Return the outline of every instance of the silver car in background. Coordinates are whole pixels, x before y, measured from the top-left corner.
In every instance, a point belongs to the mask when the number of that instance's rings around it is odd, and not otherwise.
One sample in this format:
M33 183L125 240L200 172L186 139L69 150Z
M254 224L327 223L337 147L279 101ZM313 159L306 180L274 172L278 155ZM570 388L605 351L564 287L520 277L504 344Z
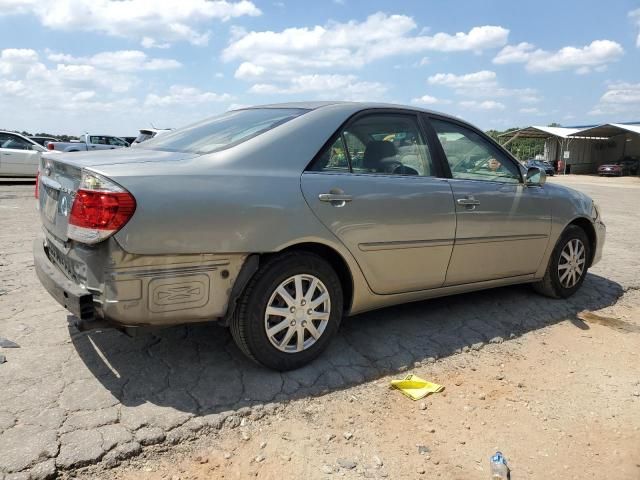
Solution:
M531 283L537 291L554 298L567 298L581 286L589 267L600 259L606 229L591 198L571 189L545 183L545 173L536 167L524 172L515 159L480 130L456 118L417 108L382 104L329 102L270 105L231 111L144 142L135 149L61 155L41 161L37 194L44 235L34 243L35 268L41 281L54 298L77 316L80 329L114 326L130 331L140 327L215 321L229 327L240 350L260 364L279 370L294 369L312 360L326 348L344 316L401 303L518 283Z

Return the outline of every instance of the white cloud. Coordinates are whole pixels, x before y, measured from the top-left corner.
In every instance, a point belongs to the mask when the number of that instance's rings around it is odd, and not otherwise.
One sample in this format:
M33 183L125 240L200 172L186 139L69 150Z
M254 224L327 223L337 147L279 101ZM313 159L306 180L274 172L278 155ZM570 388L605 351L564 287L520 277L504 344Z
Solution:
M636 24L636 25L639 29L638 35L636 39L636 47L640 48L640 8L634 10L629 12L629 16Z
M35 16L43 26L56 30L75 31L92 31L118 37L139 38L148 46L163 45L168 42L185 41L195 45L207 45L211 32L202 28L215 19L224 21L241 16L259 16L261 12L251 1L205 0L164 0L160 3L153 0L129 0L123 1L101 0L0 0L0 15L25 14Z
M525 42L523 42L516 45L507 45L499 52L493 60L493 63L498 64L516 63L525 62L529 59L531 52L535 49L535 45Z
M447 87L453 89L456 94L469 97L480 98L492 98L513 97L518 101L524 103L535 103L539 101L538 93L535 89L529 88L514 89L503 87L499 83L495 72L486 70L460 75L449 73L438 73L429 77L427 81L430 85Z
M469 101L463 101L459 102L459 105L465 108L476 110L503 110L506 108L504 104L491 100L479 101L471 100Z
M234 75L235 78L239 79L248 80L257 78L262 76L265 72L265 68L261 66L254 64L250 62L243 62L237 69Z
M554 52L537 49L532 44L522 43L514 46L510 45L505 46L492 61L497 64L524 63L528 71L535 72L550 72L575 69L578 74L587 74L593 69L600 69L610 63L617 61L624 53L622 46L616 42L609 40L595 40L588 45L581 47L566 46Z
M141 46L148 49L153 48L166 49L170 47L170 43L157 43L155 39L146 36L142 38L141 42Z
M31 68L33 64L37 63L39 57L37 51L30 49L5 49L0 51L0 75L8 75L15 74L22 72Z
M300 69L323 69L341 67L348 69L358 68L380 58L431 51L453 52L458 51L481 51L502 46L506 43L509 31L499 26L481 26L472 28L468 33L437 33L431 36L412 33L418 28L413 18L403 15L389 15L379 12L369 16L362 23L354 20L345 23L331 22L324 26L288 28L279 32L269 31L254 31L235 36L221 56L226 62L237 60L251 63L267 69L271 75L285 76L295 72L300 73Z
M89 63L59 63L51 67L42 62L39 55L36 51L28 49L5 49L0 52L0 76L5 76L7 80L23 82L31 91L30 96L44 95L49 89L55 89L61 92L65 92L69 89L87 89L93 87L98 87L120 93L127 91L138 81L136 77L117 71L111 71L99 68ZM67 62L75 59L67 54L51 54L54 62Z
M428 78L428 83L434 85L440 85L455 88L475 88L493 86L496 84L496 73L492 71L484 70L476 72L462 75L458 75L450 73L440 73L433 75Z
M521 113L537 115L541 115L541 113L539 109L535 107L528 107L526 108L520 108L519 111Z
M591 110L590 114L595 115L630 113L636 113L640 108L640 83L633 83L622 82L609 84L606 91L601 97L597 105Z
M19 96L24 95L27 91L25 86L23 82L18 80L17 81L0 79L0 91L8 95Z
M333 98L337 96L346 99L354 100L359 99L376 99L383 95L387 89L383 84L376 82L360 81L356 75L322 74L311 74L309 75L301 75L290 78L288 82L284 84L263 83L255 84L251 87L249 91L256 94L294 94L311 93L320 94L321 97Z
M232 97L228 94L219 94L212 92L202 91L198 88L180 85L172 85L167 95L162 96L155 94L148 94L144 102L146 107L165 107L177 105L182 106L195 105L207 102L222 102L230 100Z
M452 103L450 100L440 99L430 95L422 95L424 96L413 98L411 101L412 104L423 105L448 104Z
M50 52L47 57L50 61L57 62L62 62L68 64L78 64L91 65L103 69L124 72L131 72L147 70L150 71L173 69L181 67L181 63L173 59L163 59L157 58L149 59L147 55L143 52L138 50L123 50L119 51L110 51L97 53L91 57L74 57L68 54L56 53Z

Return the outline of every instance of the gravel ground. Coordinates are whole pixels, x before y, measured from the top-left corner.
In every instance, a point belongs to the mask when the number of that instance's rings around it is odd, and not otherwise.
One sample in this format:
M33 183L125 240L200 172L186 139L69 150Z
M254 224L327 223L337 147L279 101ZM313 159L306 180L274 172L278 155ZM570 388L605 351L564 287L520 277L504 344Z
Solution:
M487 458L499 447L507 456L517 478L640 478L640 378L637 365L640 342L639 180L572 176L551 179L588 192L600 205L609 230L603 261L593 268L579 293L569 300L553 301L537 296L526 286L509 287L391 308L347 319L328 352L308 367L284 374L262 370L242 358L225 330L214 326L180 327L132 338L113 331L81 333L68 326L67 313L48 296L35 278L30 246L39 229L30 185L0 184L0 336L18 342L20 349L0 349L7 361L0 366L0 479L68 477L95 478L293 478L329 478L336 475L351 478L488 478ZM387 388L389 380L408 370L445 385L445 392L416 403Z

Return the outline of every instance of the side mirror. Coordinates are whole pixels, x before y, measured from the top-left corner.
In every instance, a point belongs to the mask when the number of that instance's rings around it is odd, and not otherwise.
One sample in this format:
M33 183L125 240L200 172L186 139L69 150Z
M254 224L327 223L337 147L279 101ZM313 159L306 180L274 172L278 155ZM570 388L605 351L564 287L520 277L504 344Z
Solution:
M525 182L527 186L542 186L546 181L546 174L544 170L538 167L529 167L526 174L526 178Z

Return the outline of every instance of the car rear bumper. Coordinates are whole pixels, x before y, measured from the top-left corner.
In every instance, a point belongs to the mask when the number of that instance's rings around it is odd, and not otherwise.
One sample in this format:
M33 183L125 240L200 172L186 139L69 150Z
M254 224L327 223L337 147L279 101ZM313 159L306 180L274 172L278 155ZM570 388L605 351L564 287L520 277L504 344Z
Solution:
M61 305L81 320L86 321L90 321L96 319L96 314L93 303L93 294L83 287L73 282L64 275L61 271L49 258L43 240L39 238L33 242L33 250L34 262L36 273L41 283L52 297Z
M33 245L34 262L38 279L53 298L85 324L85 328L93 328L89 324L118 327L133 326L162 326L218 320L226 315L230 296L247 256L239 254L220 255L212 254L188 255L135 255L124 252L112 238L96 248L88 249L79 246L66 248L45 232L46 239L38 238ZM82 280L75 280L77 271L85 272Z

